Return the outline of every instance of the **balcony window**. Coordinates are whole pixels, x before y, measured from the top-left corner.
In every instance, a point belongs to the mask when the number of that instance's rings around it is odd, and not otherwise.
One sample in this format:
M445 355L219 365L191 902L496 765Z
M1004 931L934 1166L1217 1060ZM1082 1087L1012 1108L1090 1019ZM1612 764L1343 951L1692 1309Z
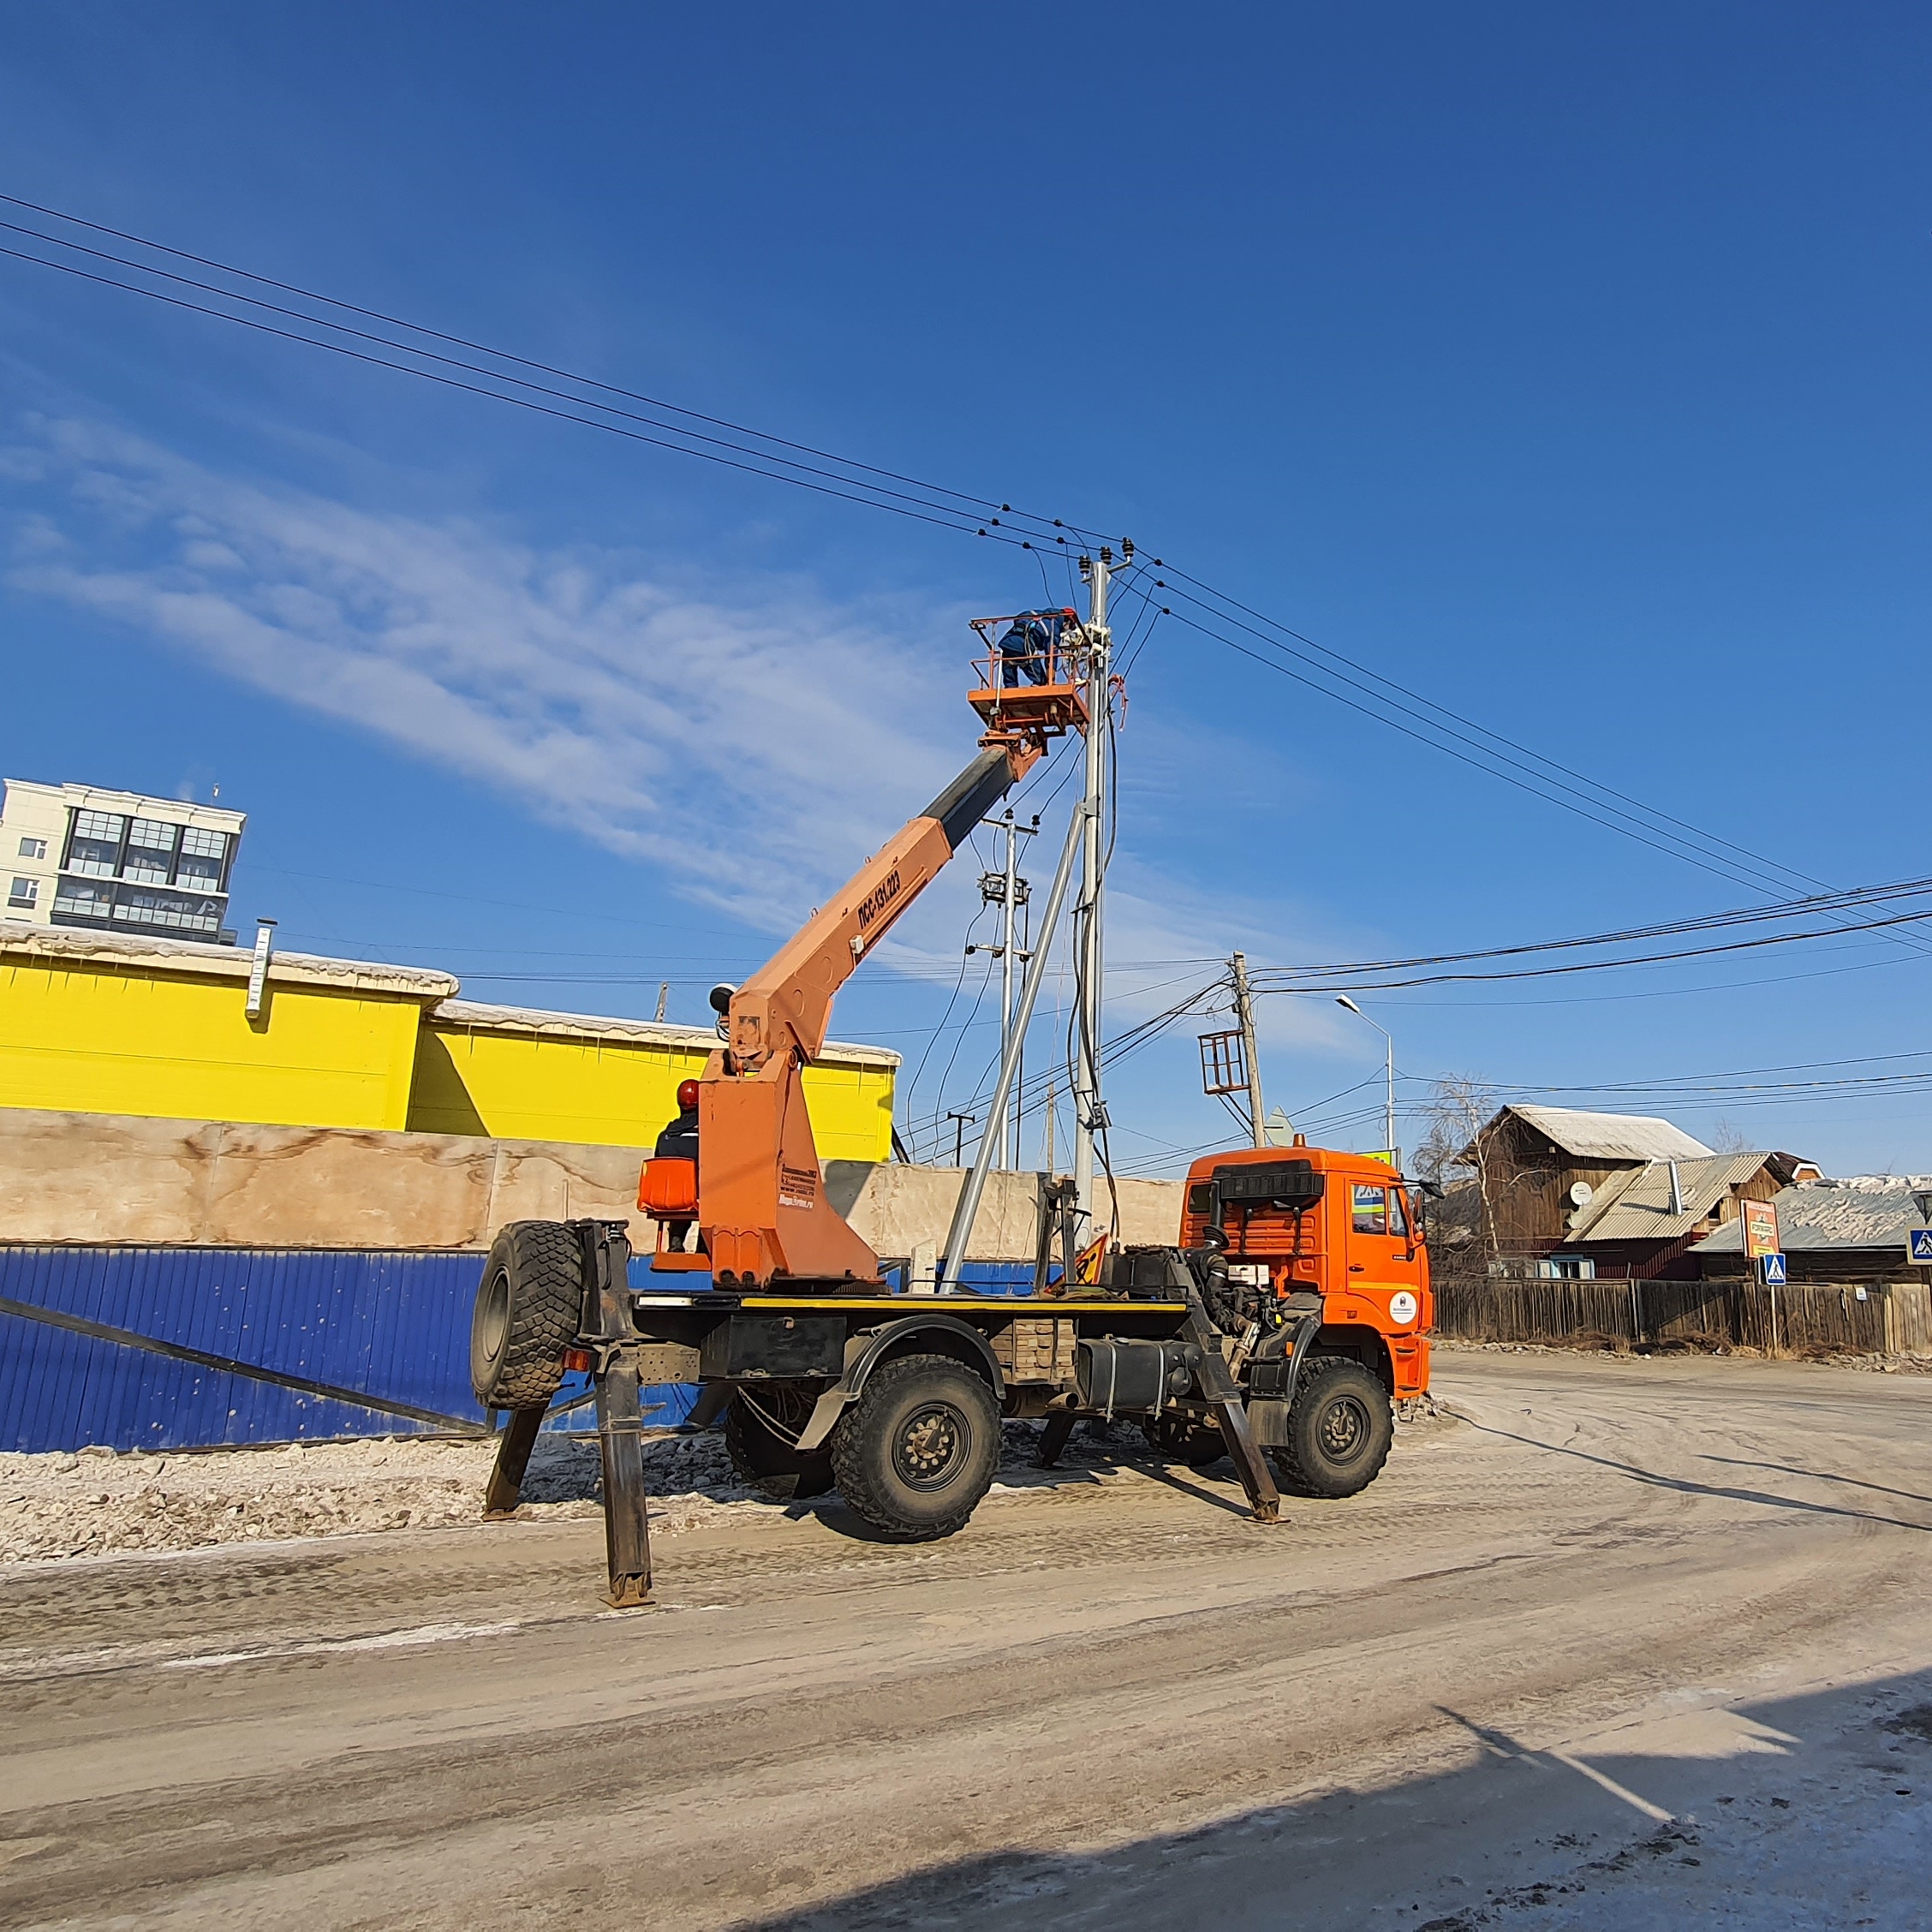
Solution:
M88 876L110 878L115 875L119 853L118 838L111 842L76 834L65 869Z
M185 850L176 868L176 883L180 886L214 891L219 890L221 862L219 857L190 856Z
M113 904L112 886L93 884L90 881L64 876L60 880L53 909L56 916L104 921L110 916Z
M87 811L76 811L74 827L76 837L104 841L117 848L125 828L125 820L122 815Z
M134 890L122 892L113 915L117 924L173 932L213 933L219 926L219 908L214 903L188 895L174 892Z

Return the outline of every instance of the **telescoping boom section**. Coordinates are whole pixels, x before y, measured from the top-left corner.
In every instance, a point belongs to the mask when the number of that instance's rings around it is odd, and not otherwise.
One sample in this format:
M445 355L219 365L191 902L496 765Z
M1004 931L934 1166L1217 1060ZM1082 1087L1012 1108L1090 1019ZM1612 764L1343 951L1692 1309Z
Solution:
M724 1015L726 1046L712 1056L699 1084L699 1161L653 1160L645 1166L639 1205L665 1221L683 1208L699 1225L703 1254L659 1251L655 1267L709 1268L720 1287L752 1287L772 1283L874 1283L880 1276L878 1256L825 1198L819 1159L804 1099L802 1073L823 1049L835 994L985 816L1041 756L1041 746L1032 734L994 730L970 764L795 934L761 970L730 993Z

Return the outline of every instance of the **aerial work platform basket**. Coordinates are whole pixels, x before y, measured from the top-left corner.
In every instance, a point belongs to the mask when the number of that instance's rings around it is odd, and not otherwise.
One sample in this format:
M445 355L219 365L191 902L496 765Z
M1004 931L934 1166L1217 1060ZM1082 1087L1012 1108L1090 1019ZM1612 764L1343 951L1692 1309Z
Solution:
M1085 634L1072 608L1041 610L970 620L987 652L973 660L975 683L968 700L987 728L982 742L1017 739L1039 747L1072 729L1084 735L1089 720L1086 687L1089 665Z

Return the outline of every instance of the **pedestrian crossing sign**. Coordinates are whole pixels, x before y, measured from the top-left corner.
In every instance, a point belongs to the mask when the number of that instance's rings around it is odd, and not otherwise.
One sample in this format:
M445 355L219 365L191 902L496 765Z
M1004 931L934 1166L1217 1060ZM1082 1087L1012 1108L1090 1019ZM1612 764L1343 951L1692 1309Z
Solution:
M1780 1251L1760 1255L1758 1259L1762 1282L1768 1286L1780 1286L1787 1284L1787 1266L1786 1255Z
M1916 1227L1908 1231L1908 1259L1912 1263L1932 1266L1932 1227Z

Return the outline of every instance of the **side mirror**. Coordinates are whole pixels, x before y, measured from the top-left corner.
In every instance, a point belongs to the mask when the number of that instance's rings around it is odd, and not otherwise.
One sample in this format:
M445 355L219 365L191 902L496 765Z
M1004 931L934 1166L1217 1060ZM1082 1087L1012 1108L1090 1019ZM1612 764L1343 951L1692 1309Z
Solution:
M727 983L720 983L711 989L708 998L710 1007L721 1017L728 1015L731 1000L736 990L736 987Z

